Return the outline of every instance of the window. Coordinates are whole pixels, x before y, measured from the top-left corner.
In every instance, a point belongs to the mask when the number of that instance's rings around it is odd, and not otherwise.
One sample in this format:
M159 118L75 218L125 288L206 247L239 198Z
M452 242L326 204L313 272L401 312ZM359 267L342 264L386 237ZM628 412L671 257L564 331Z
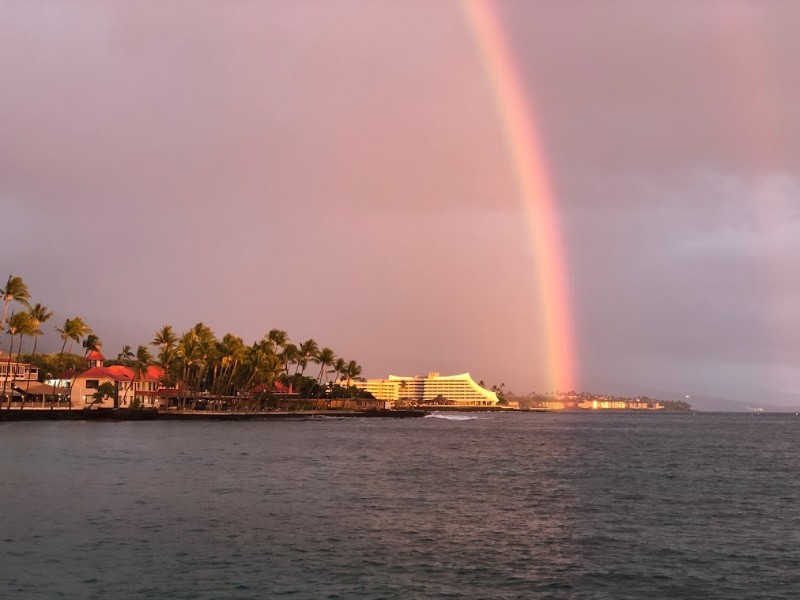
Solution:
M91 380L87 380L86 383L86 388L89 389L97 389L99 386L99 380L93 379Z

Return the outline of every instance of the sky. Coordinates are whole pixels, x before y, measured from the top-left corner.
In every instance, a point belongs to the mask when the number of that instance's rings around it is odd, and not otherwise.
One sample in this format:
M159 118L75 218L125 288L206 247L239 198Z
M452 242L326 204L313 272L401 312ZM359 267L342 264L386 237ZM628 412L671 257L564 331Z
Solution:
M553 391L552 359L546 334L548 285L538 266L534 235L503 122L502 104L464 3L457 1L81 1L0 0L0 208L4 219L0 272L23 276L35 301L55 310L43 347L57 349L53 327L78 314L95 330L107 355L150 341L156 328L171 323L179 332L202 320L220 337L230 331L251 343L273 328L285 329L296 343L309 338L362 365L364 376L465 373L520 394ZM570 2L506 0L487 5L497 19L531 127L529 140L542 156L559 233L572 350L573 388L599 392L709 394L741 399L769 391L800 399L800 152L799 4L787 1Z

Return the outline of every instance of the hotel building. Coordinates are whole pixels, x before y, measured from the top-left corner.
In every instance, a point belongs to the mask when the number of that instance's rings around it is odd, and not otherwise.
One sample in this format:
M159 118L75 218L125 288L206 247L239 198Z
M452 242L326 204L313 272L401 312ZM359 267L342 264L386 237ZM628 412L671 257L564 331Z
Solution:
M443 377L438 373L432 372L425 376L402 377L391 375L386 379L370 379L364 382L351 382L351 385L367 391L373 395L376 399L397 404L407 403L424 405L429 404L444 404L454 406L495 406L499 403L496 393L485 389L476 383L468 373Z

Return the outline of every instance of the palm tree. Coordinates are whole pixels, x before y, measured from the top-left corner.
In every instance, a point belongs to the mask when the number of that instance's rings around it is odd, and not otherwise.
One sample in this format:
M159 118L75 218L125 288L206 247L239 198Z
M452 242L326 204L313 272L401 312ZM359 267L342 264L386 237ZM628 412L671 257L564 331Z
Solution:
M197 323L193 328L183 334L177 344L176 353L181 364L182 378L191 391L199 391L205 387L209 364L215 359L217 341L211 329L202 323Z
M209 388L212 396L217 395L224 383L228 372L232 367L235 358L232 354L233 346L237 345L237 338L243 346L243 341L232 334L226 333L221 340L214 340L213 347L210 357L212 363L210 383Z
M228 333L223 338L219 345L220 365L223 369L219 375L219 382L216 386L216 392L227 396L231 390L233 380L239 365L245 356L245 345L241 337Z
M327 367L334 366L336 359L336 357L332 349L324 347L317 353L315 361L320 365L320 370L317 378L317 382L321 389L323 377L325 378L325 382L327 385Z
M14 322L15 313L12 313L12 319L10 320L7 333L11 336L10 340L10 345L5 372L3 379L2 395L2 399L0 399L0 408L2 408L2 402L6 402L6 385L11 375L11 357L13 353L13 339L17 332L17 328ZM12 390L12 397L13 395L13 388ZM0 333L2 333L1 329ZM10 406L10 399L9 404Z
M304 372L310 360L315 360L319 350L317 343L312 339L308 339L300 344L297 365L299 369L299 373L300 377L298 383L298 392L300 389L300 383L303 378ZM297 375L297 369L295 373Z
M84 341L82 342L82 346L85 350L85 355L87 358L90 353L95 351L99 351L101 346L100 339L92 333L88 334Z
M194 361L198 368L195 383L195 388L199 391L205 387L206 379L210 361L212 362L216 348L216 339L212 330L201 322L198 322L190 331L194 338Z
M162 387L169 387L169 386L173 380L172 365L175 364L177 357L177 352L175 348L166 347L168 348L163 348L159 351L157 359L154 363L162 369L163 373L161 383ZM167 398L167 405L169 404L169 400Z
M92 329L79 317L65 320L65 327L62 329L57 328L58 333L59 333L64 341L69 341L70 345L67 353L71 354L75 342L79 342L86 336L92 333Z
M118 354L117 359L123 366L129 366L134 356L131 346L126 344L123 347L120 353Z
M196 334L190 330L181 335L176 347L175 351L181 373L180 377L185 387L190 387L190 378L193 368L200 363L200 352L199 345ZM185 404L185 400L183 392L181 398L181 409Z
M267 339L274 345L276 349L283 349L289 341L288 335L286 331L281 330L277 329L272 329L267 335Z
M17 276L9 275L7 282L4 288L0 288L0 293L2 293L4 306L0 323L0 332L2 332L5 326L8 307L12 300L24 305L25 307L29 306L28 301L31 297L28 289L21 277Z
M31 363L36 355L38 337L44 333L39 328L39 326L51 318L53 313L40 303L38 303L29 308L29 314L31 318L31 323L33 331L34 343L31 358ZM30 378L29 376L26 387L26 397L28 394L30 383Z
M164 369L165 387L169 381L169 369L175 357L175 348L177 344L177 338L171 325L164 325L161 329L157 330L151 345L160 347L158 358L158 364Z
M171 325L165 325L155 332L154 338L150 344L154 346L159 346L163 349L168 348L174 348L177 342L177 338Z
M31 316L28 312L24 312L19 315L18 331L19 341L14 372L14 377L11 388L13 396L13 390L15 386L17 374L20 372L20 368L21 350L24 336L33 337L35 329ZM24 404L25 396L21 397L21 409ZM26 379L29 383L29 373L26 373Z
M342 358L340 357L336 359L336 360L333 366L332 373L334 373L334 384L339 381L345 370L348 363Z
M72 345L88 334L92 333L92 331L79 316L71 319L67 318L62 328L55 328L63 342L59 355L57 371L61 370L64 353L68 340L70 343L70 352L71 354ZM55 380L52 387L51 404L51 411L54 407L56 389ZM69 408L71 411L72 405L71 398L70 396Z
M274 383L281 373L282 369L281 361L278 355L273 352L270 352L267 357L266 361L260 365L262 382L266 384L269 390L273 389ZM264 410L263 404L259 404L259 409Z
M118 355L117 359L121 365L132 369L135 355L134 354L131 346L126 344ZM123 399L127 397L129 392L133 386L133 376L130 381L128 381L124 388L122 393ZM119 399L118 394L114 401L114 407L118 408Z
M146 345L138 345L132 366L133 374L133 383L137 380L143 380L147 372L148 368L153 362L153 357ZM134 384L134 402L136 392Z
M85 348L84 357L85 359L91 351L98 350L101 345L99 338L93 334L92 329L87 325L83 321L80 317L74 317L72 325L72 334L70 337L70 344L68 354L72 354L75 342L80 343L82 338L87 337L81 345ZM77 370L74 374L70 384L70 399L68 407L70 411L72 409L71 392L78 375Z
M349 388L352 380L360 377L362 370L361 366L354 360L350 360L347 364L343 373L346 378L347 382L347 388Z
M283 366L286 389L286 394L287 396L291 380L290 375L290 366L296 363L300 356L300 352L296 345L287 342L283 347L279 355L279 357Z
M6 376L3 381L2 396L5 397L8 379L12 377L10 394L8 398L8 404L7 409L10 410L13 397L15 381L19 363L19 354L21 350L22 338L23 335L32 335L32 330L30 316L26 311L19 313L13 313L8 320L8 333L11 337L10 346L6 369ZM16 335L20 335L20 341L15 368L12 376L11 361L14 339Z
M254 386L260 384L266 384L267 388L271 388L276 378L282 371L281 359L271 348L268 344L260 343L255 343L254 345L247 348L245 358L247 367L250 371L250 375L244 387L244 390L250 390ZM251 401L251 409L255 408L254 403Z

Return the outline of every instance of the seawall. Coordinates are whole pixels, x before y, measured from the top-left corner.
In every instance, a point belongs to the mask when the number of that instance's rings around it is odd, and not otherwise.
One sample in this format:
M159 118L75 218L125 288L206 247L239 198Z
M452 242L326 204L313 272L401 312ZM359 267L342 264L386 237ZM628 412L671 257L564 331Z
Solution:
M417 410L314 411L235 412L187 411L168 411L160 412L154 409L122 409L99 408L78 410L56 409L24 409L0 410L0 422L33 421L189 421L233 421L256 420L304 420L318 418L411 418L425 416L428 412Z

